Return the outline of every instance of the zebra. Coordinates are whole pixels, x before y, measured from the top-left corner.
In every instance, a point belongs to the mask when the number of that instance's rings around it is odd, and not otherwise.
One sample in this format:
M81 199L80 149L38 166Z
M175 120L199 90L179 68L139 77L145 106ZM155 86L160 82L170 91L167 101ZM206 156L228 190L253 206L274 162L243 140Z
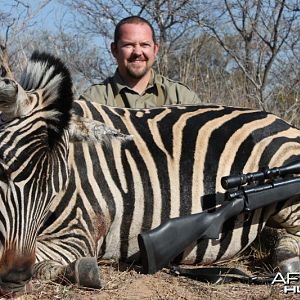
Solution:
M29 100L37 97L41 103L47 103L48 97L59 98L61 102L58 106L63 107L66 99L60 94L71 88L60 80L45 92L38 91L41 85L53 82L48 79L53 69L64 69L62 62L46 54L34 56L30 67L21 81L26 115L4 123L0 136L0 149L4 160L11 158L10 151L15 151L14 158L26 152L22 165L17 171L25 187L30 186L27 192L28 201L35 205L30 214L23 209L29 206L23 194L14 191L14 198L7 195L17 182L11 177L14 173L6 172L7 180L2 179L0 188L1 204L5 209L0 215L0 287L6 289L24 286L31 276L34 264L35 277L54 280L68 265L82 257L122 260L139 262L139 254L137 237L139 233L156 227L169 218L197 213L221 204L224 198L218 196L225 192L219 181L223 175L253 172L265 167L275 167L300 159L300 131L273 114L252 109L214 105L170 106L147 109L133 109L109 107L95 103L77 100L73 101L71 124L58 132L57 122L61 117L52 104L48 106L49 128L54 130L52 143L45 148L43 136L28 131L27 118L34 118L35 123L39 123L39 117L35 115L36 107ZM292 198L246 215L242 213L225 224L220 239L216 241L206 240L195 241L176 258L176 263L209 264L231 258L249 246L268 223L285 229L286 233L279 241L275 250L280 267L299 270L299 237L300 233L299 200ZM38 140L48 154L49 147L55 148L57 141L63 140L57 161L60 166L56 169L52 160L44 162L48 181L32 155L30 139ZM6 251L6 244L10 243L11 231L14 235L16 253L22 253L20 263L9 270L3 266L17 260L17 256ZM87 124L90 119L93 125L75 125L81 117ZM26 143L21 148L17 141L24 136ZM27 214L41 217L28 220ZM46 192L42 190L43 185L51 188ZM16 109L17 105L13 104L11 108ZM74 136L70 141L68 134ZM15 129L12 124L20 125ZM63 117L64 123L69 119Z
M73 100L72 83L69 71L57 58L35 52L32 56L31 61L23 74L22 83L23 87L13 79L7 78L0 78L0 107L1 113L0 136L0 290L0 296L11 291L15 292L23 289L27 281L32 277L33 267L36 261L36 240L39 228L44 221L54 198L64 189L69 179L68 163L70 136L76 140L87 139L102 143L109 135L112 139L125 137L116 131L105 126L101 123L92 122L79 117L71 118L71 111ZM93 130L102 133L102 140L97 136L90 134Z

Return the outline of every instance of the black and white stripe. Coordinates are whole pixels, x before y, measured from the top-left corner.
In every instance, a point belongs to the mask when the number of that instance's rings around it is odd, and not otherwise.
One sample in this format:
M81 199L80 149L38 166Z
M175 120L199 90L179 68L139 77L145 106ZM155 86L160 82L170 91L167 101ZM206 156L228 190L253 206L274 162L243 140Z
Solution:
M167 107L151 109L133 109L113 108L76 100L73 107L76 114L98 120L134 137L132 141L126 143L114 141L109 145L82 143L71 144L70 151L71 176L67 191L57 203L41 231L40 246L44 253L38 253L39 260L50 259L54 253L47 255L48 240L51 241L52 233L59 237L53 251L57 250L57 259L62 259L67 263L82 255L92 255L96 253L103 258L125 259L134 258L138 250L136 238L139 232L156 227L168 218L199 212L222 203L224 191L219 183L222 176L244 172L252 172L267 166L271 167L283 165L300 157L300 141L299 130L291 126L279 118L269 113L240 108L217 106L205 106ZM220 241L201 241L198 246L192 245L183 255L185 262L200 262L207 263L232 257L251 243L272 215L282 221L280 207L274 205L257 211L249 216L241 215L226 224ZM299 219L297 211L299 207L296 201L292 206L296 217L295 230L299 235ZM71 236L70 221L76 219L78 223L76 228L81 227L77 233ZM97 231L95 224L101 224ZM69 235L65 237L65 230Z

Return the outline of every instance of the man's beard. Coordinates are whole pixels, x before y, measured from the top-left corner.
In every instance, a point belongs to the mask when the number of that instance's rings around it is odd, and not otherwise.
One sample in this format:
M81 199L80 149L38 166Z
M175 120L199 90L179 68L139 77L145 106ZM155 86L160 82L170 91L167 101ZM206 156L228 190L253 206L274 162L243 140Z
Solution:
M136 69L128 67L126 68L127 72L127 74L131 77L136 79L140 79L148 72L150 68L146 65L144 68L140 69Z

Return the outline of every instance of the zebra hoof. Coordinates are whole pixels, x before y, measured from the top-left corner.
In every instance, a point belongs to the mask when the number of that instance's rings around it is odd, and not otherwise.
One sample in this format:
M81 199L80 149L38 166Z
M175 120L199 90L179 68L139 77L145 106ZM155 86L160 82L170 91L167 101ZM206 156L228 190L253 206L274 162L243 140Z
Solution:
M300 272L300 261L299 257L293 257L282 261L279 264L279 269L282 274L284 274L296 272Z
M285 274L290 273L296 272L300 272L300 237L288 233L284 233L279 239L277 244L274 250L274 257L275 267L278 267L281 273Z
M94 257L84 257L80 258L73 262L66 268L64 276L69 282L77 284L81 287L85 287L89 288L100 289L101 287L99 267L97 263L97 259Z

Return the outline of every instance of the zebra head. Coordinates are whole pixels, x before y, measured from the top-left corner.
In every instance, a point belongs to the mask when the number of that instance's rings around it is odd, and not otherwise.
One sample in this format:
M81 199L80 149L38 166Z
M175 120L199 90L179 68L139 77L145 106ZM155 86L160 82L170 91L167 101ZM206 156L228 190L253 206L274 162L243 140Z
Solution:
M68 178L68 154L69 138L68 127L73 98L71 77L67 69L62 62L58 59L46 54L34 52L21 78L20 84L12 79L4 78L0 79L0 110L2 114L2 123L0 127L0 296L7 291L17 291L23 288L32 275L32 269L35 262L35 252L37 232L47 213L52 200L66 185Z

